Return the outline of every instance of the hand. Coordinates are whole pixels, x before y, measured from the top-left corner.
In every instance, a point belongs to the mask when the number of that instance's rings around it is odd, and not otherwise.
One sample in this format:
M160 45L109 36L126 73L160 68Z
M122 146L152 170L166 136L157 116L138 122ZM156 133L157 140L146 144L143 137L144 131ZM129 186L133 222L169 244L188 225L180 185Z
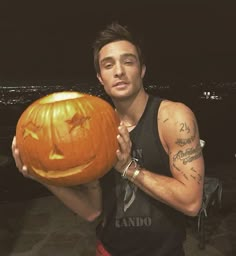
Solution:
M14 136L12 143L12 154L15 161L16 166L18 169L20 173L22 173L23 176L28 178L35 179L32 175L30 175L28 171L27 166L24 165L21 160L19 150L17 147L16 141L16 137Z
M121 121L119 128L118 126L119 133L117 137L118 142L120 147L116 152L117 158L118 160L114 166L114 167L117 171L121 173L131 160L131 153L132 143L130 139L129 133L127 128Z

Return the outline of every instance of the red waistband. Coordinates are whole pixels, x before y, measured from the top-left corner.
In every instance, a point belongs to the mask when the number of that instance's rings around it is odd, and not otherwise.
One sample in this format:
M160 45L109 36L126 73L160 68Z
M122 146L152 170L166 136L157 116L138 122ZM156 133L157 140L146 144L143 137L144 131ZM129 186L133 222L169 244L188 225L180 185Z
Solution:
M97 240L96 245L96 256L112 256L104 247L100 240Z

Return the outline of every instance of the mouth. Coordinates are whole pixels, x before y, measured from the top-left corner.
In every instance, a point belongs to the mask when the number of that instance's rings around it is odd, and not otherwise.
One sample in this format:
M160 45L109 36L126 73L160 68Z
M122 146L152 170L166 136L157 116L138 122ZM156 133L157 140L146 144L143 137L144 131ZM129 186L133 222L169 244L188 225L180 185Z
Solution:
M120 81L116 82L113 86L114 87L123 87L127 86L128 82L124 81Z

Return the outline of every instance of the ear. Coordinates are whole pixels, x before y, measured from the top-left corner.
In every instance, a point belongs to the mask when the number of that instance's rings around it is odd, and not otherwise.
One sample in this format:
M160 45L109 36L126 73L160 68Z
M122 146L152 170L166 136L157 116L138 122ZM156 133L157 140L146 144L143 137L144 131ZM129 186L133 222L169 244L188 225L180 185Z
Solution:
M145 75L146 71L146 65L143 64L142 66L141 73L141 78L143 79Z
M104 84L100 74L98 73L97 72L97 77L99 81L103 86Z

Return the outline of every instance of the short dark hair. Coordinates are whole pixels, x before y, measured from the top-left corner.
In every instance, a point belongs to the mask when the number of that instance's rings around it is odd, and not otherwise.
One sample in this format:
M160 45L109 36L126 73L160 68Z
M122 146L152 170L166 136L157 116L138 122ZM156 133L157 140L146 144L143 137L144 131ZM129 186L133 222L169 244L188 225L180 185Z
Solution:
M134 45L136 47L139 59L139 60L141 67L144 63L144 62L142 54L141 49L137 41L136 41L128 30L126 26L121 26L118 22L114 22L109 25L103 30L99 33L93 45L94 66L97 73L100 73L99 61L98 58L99 52L103 46L112 42L124 40L128 41Z

